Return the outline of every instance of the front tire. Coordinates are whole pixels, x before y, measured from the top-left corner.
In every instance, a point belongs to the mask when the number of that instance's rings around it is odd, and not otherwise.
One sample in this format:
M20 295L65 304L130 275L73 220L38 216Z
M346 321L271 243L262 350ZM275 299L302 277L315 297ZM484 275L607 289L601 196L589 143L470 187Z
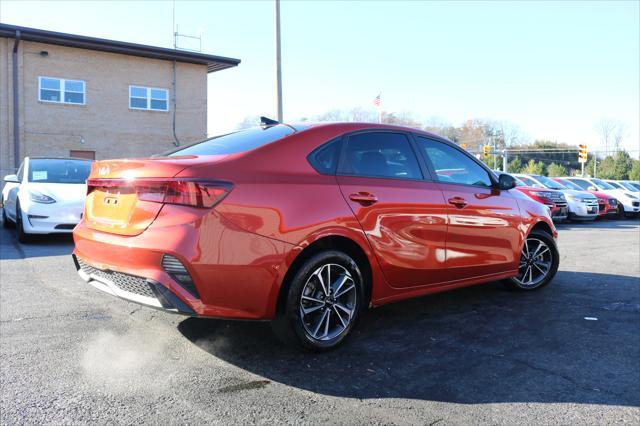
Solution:
M26 232L24 228L23 217L19 202L17 202L16 207L16 230L18 241L23 244L27 244L27 243L31 242L31 235Z
M13 224L9 219L6 214L6 207L3 202L2 213L2 224L3 228L11 228Z
M559 253L554 240L549 234L543 231L534 230L528 236L523 247L520 259L518 275L508 280L507 283L512 287L519 290L528 291L539 289L549 284L557 272L559 265Z
M297 269L289 285L283 306L272 323L276 335L286 343L314 351L323 351L335 348L347 337L357 322L362 307L366 305L364 298L365 293L362 274L356 262L348 255L339 251L326 251L314 255L308 259Z

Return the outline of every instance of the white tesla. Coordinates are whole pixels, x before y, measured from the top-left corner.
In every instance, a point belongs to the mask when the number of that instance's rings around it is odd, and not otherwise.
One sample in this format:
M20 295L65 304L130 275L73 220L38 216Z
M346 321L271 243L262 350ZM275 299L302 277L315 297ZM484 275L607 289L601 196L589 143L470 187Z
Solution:
M81 219L86 195L86 180L89 175L91 167L91 161L87 160L68 158L44 158L26 157L16 175L8 175L4 177L5 186L2 191L3 210L2 208L3 227L9 227L15 225L19 242L28 242L30 234L69 233Z

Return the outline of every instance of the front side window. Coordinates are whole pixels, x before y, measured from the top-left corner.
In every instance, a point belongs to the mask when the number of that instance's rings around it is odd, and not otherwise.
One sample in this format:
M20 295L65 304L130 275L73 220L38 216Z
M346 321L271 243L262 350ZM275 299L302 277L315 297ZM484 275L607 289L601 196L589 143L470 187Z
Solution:
M74 80L46 77L39 77L39 100L45 102L68 104L84 105L85 103L86 85L84 81L78 80Z
M406 136L402 134L383 132L374 132L370 133L358 134L349 137L345 151L345 158L340 170L341 174L368 177L395 178L400 179L419 179L423 178L417 159Z
M488 172L465 154L458 150L444 143L421 137L416 137L416 139L433 166L438 181L444 183L448 183L490 187L493 185Z
M24 161L20 166L17 172L17 177L19 182L22 183L24 174Z
M32 159L29 161L28 178L28 182L51 183L56 183L79 184L85 183L90 173L91 167L91 161L64 159Z
M132 109L137 109L161 111L168 111L168 90L166 89L137 86L129 86L129 107Z

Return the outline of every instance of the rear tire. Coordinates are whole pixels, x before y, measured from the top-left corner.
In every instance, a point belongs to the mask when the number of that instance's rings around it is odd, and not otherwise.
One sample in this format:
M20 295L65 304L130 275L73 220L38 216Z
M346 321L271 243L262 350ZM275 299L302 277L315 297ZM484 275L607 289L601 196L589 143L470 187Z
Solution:
M509 286L518 290L527 291L537 290L549 284L553 279L559 266L559 253L554 240L549 234L543 231L535 230L528 235L521 254L519 272L518 276L512 278L506 281Z
M361 310L366 305L363 278L360 269L354 260L343 252L330 250L315 254L304 262L295 272L286 291L286 299L272 323L275 334L285 343L317 352L333 349L343 342L356 324Z
M16 228L17 238L20 243L24 244L28 244L32 240L32 236L25 231L24 227L22 211L21 212L19 200L16 205Z

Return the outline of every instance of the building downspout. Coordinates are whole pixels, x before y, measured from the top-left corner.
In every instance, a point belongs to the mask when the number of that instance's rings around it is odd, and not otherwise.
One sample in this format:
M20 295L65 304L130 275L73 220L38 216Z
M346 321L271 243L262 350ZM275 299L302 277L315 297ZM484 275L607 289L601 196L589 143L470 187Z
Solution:
M13 152L14 156L14 166L17 170L21 162L20 155L19 119L19 98L18 87L19 83L18 68L18 48L21 35L20 30L16 30L15 39L12 54L12 65L13 101L13 136L14 148Z
M180 142L177 136L176 129L176 112L177 114L176 107L177 103L176 86L177 75L176 66L176 62L174 59L173 64L173 90L172 97L173 109L172 126L174 142L173 142L175 146L180 146Z

